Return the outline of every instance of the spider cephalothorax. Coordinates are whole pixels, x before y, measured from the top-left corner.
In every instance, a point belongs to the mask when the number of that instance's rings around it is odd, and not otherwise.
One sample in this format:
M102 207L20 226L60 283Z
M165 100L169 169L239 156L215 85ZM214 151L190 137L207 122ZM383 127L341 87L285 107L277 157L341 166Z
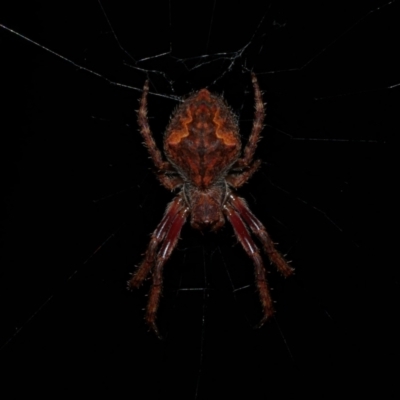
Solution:
M260 241L270 260L284 276L290 275L293 270L277 250L261 222L252 213L244 200L236 195L232 190L240 187L250 178L260 165L260 160L252 161L263 126L265 112L261 94L256 76L252 73L252 79L255 95L255 116L250 137L241 157L241 143L237 121L231 110L220 96L212 94L205 88L191 95L178 107L171 120L164 138L164 151L168 161L164 161L153 139L147 117L147 97L149 89L148 81L145 82L138 115L138 124L146 146L155 165L158 177L163 186L171 190L180 188L180 191L168 206L163 218L153 234L144 259L128 284L130 288L138 287L151 272L152 276L152 284L146 314L146 319L151 329L158 335L156 323L156 315L162 290L162 269L177 243L183 225L189 215L192 227L203 230L207 229L216 230L225 224L225 217L230 221L237 237L246 252L253 261L255 268L256 282L263 310L263 316L260 325L273 313L273 306L266 279L266 272L259 251L250 234L249 229Z

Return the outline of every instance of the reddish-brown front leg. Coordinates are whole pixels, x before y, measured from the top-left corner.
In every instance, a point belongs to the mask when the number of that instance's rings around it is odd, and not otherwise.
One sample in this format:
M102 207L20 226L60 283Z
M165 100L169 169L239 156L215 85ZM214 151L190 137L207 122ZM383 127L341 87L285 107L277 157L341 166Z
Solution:
M173 221L161 247L157 257L153 272L152 286L151 287L146 313L146 320L151 329L160 337L160 335L155 321L156 321L157 312L162 291L163 278L162 277L162 271L166 261L167 261L175 247L179 238L182 227L186 220L188 212L187 208L180 210Z
M266 278L266 272L259 251L238 212L229 203L224 206L224 211L226 215L233 227L236 235L249 257L254 261L256 283L264 315L260 322L259 326L262 326L269 316L270 317L274 312L273 305L269 289Z
M169 231L172 223L178 214L182 209L183 199L178 195L167 207L163 218L153 233L143 261L128 283L128 288L134 289L140 286L146 278L154 265L159 245L160 245Z
M155 321L160 298L162 290L162 270L165 263L170 256L177 243L181 229L186 219L188 211L181 196L177 196L168 206L166 211L162 220L152 235L150 243L146 252L144 260L128 283L128 287L133 289L139 287L151 271L153 274L152 281L146 314L146 320L151 329L160 337ZM157 251L161 243L161 250Z
M262 244L264 249L270 260L285 277L289 276L294 270L289 265L282 255L277 251L273 242L262 223L259 221L249 209L245 201L241 198L231 193L230 192L228 201L234 207L254 234L258 237Z

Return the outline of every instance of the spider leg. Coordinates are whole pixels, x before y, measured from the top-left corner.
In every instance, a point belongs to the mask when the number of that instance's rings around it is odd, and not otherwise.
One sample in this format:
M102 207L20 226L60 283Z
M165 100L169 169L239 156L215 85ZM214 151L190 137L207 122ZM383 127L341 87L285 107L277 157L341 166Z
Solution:
M240 167L247 167L251 162L253 158L258 142L260 138L260 134L263 128L263 124L265 116L265 110L261 92L256 75L253 73L251 73L254 91L255 99L255 112L253 125L251 133L247 144L244 149L244 158L238 159L236 165Z
M147 277L155 262L158 247L165 237L169 232L171 225L182 208L183 201L181 197L177 196L168 206L161 221L153 233L143 261L128 283L128 288L136 288L140 286Z
M236 174L232 173L228 175L227 174L226 180L228 184L232 187L236 189L240 187L248 181L251 177L258 169L261 164L261 160L257 160L251 164L248 169Z
M180 235L181 229L186 220L188 212L188 208L181 208L179 212L176 215L165 237L162 245L157 257L153 271L153 276L146 313L146 320L151 329L155 332L158 337L160 336L156 323L156 317L162 290L163 279L162 274L163 267L170 256L176 245Z
M277 251L273 242L262 223L255 217L248 207L244 199L241 198L230 192L229 197L229 202L237 211L251 230L258 238L261 242L266 253L271 261L282 274L286 277L293 273L294 270L289 265L282 255Z
M157 172L157 176L163 186L170 190L172 190L184 182L178 177L170 177L164 174L165 172L174 170L173 169L169 162L163 160L162 155L155 142L149 124L147 113L147 98L149 90L149 83L147 79L145 82L138 112L138 123L142 137L152 160L155 165Z
M266 278L266 271L263 265L262 259L260 255L259 250L251 237L249 232L239 214L239 212L230 204L228 203L224 205L224 212L232 225L236 235L247 254L254 262L256 283L264 315L259 324L261 327L267 319L274 314L273 304Z

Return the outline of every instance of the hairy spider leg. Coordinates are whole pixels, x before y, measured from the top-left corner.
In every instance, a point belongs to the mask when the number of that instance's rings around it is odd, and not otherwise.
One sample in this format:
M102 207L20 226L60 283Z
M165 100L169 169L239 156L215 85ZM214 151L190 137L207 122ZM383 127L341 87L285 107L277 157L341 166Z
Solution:
M164 266L174 249L178 241L182 227L186 220L188 213L188 208L182 208L176 215L166 235L157 257L153 271L152 283L149 296L146 313L146 320L149 326L159 338L160 336L156 322L157 311L159 306L160 297L162 292L163 279L162 272Z
M132 289L140 286L146 278L154 265L157 253L157 250L159 246L163 241L170 229L171 225L178 214L182 209L183 199L178 195L167 207L163 217L156 229L153 233L149 244L145 254L145 257L141 264L128 282L128 288Z
M229 174L226 178L227 183L232 187L236 189L240 187L247 182L256 171L257 171L261 164L261 160L257 160L251 164L248 169L247 169L240 173L233 173Z
M224 212L234 229L236 235L245 251L252 260L255 268L255 279L264 315L258 326L261 327L269 317L273 315L274 311L272 300L266 277L266 271L262 261L258 247L255 244L245 224L241 218L238 211L230 204L226 203L224 206Z
M188 213L187 207L183 207L183 199L178 195L168 206L163 218L153 233L143 261L139 268L128 283L128 288L135 288L141 285L141 284L152 270L152 281L146 313L146 320L151 329L160 337L158 329L155 322L161 294L163 281L162 276L162 270L165 263L167 261L176 245L179 238L181 229L186 220ZM161 248L157 253L157 249L161 243Z
M244 199L243 199L232 193L229 196L229 202L237 211L254 234L259 239L263 246L264 251L268 256L270 260L284 277L287 277L292 274L294 270L288 263L275 247L274 243L263 225L254 215L250 210Z
M147 149L156 168L157 176L163 186L170 190L172 190L184 182L180 177L170 177L164 173L168 171L173 171L171 164L167 161L163 161L162 155L155 142L149 124L147 113L147 98L149 90L149 81L146 79L144 86L138 112L138 123L140 130L140 132L144 140L144 144Z
M255 100L255 111L254 120L251 133L248 141L244 149L244 157L237 160L234 167L247 168L252 162L253 157L259 140L260 140L260 134L262 130L265 117L265 109L262 97L262 93L259 87L258 81L256 75L253 73L251 73L254 92Z

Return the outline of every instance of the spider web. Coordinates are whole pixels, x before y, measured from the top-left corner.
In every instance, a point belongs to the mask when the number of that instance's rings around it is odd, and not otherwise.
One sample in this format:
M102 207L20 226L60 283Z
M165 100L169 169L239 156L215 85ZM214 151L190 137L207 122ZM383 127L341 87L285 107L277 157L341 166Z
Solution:
M275 2L232 5L227 9L219 2L202 2L201 8L186 2L140 3L129 6L108 1L77 3L31 2L1 11L2 94L7 103L2 115L2 163L4 195L2 211L2 301L1 358L7 368L6 380L16 393L47 392L47 381L56 382L64 389L96 392L146 393L146 397L157 398L170 392L176 398L259 397L346 391L395 393L395 374L389 369L390 361L399 355L397 317L399 309L398 279L387 229L394 216L391 142L395 131L400 84L397 50L399 2L383 1L345 2ZM125 283L146 248L150 233L155 229L172 194L161 187L150 170L151 164L136 127L136 110L145 78L150 77L149 118L158 145L173 110L189 92L205 87L222 94L238 116L244 143L251 129L254 103L249 71L256 72L267 104L266 127L256 155L263 160L263 167L240 192L295 268L297 275L284 281L266 261L277 313L261 330L252 329L261 315L251 262L240 248L228 223L218 234L201 234L185 224L178 247L164 269L165 289L157 321L166 338L162 342L147 332L143 319L148 287L128 293Z

